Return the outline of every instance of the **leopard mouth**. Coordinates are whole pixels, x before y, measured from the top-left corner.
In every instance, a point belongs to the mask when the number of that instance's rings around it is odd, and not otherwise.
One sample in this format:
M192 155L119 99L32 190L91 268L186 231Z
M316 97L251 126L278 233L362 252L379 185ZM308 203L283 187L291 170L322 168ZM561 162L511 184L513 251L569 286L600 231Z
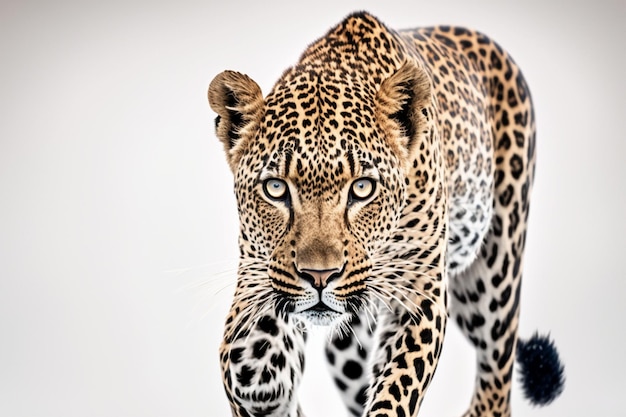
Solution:
M341 313L337 311L328 306L321 301L320 300L317 304L303 311L325 312L328 312Z

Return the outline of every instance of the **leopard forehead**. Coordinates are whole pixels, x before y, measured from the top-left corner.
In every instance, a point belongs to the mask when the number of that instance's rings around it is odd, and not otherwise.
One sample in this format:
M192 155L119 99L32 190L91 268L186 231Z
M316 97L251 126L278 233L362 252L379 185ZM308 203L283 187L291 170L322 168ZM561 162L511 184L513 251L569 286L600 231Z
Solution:
M398 165L397 158L385 143L385 139L376 122L375 95L375 85L364 81L356 71L332 66L322 68L310 65L301 65L288 70L265 99L265 111L260 123L256 139L250 143L247 154L257 156L255 172L266 171L281 177L290 178L296 186L305 192L310 191L317 195L343 186L346 181L377 171L375 177L385 177ZM245 161L245 171L249 173L250 161Z

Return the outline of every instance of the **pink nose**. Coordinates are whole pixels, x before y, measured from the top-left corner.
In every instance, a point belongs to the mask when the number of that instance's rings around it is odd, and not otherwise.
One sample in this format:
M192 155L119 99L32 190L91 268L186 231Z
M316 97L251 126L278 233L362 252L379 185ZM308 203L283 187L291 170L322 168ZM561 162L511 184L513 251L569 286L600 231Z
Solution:
M326 287L329 282L338 277L339 277L342 270L338 268L332 269L317 270L313 269L301 269L301 277L312 284L315 287L321 289Z

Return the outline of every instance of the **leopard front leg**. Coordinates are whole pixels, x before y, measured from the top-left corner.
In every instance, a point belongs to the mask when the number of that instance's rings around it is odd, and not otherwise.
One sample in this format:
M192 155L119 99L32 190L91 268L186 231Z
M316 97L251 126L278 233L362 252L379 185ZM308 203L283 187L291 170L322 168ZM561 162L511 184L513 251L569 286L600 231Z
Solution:
M373 375L364 416L373 417L392 417L416 416L427 389L435 372L441 351L447 318L445 308L441 308L429 300L421 301L420 314L406 312L398 314L388 314L379 321L379 328L377 332L379 342L374 360Z
M361 416L367 400L367 392L370 382L369 363L375 343L375 332L376 324L364 311L353 317L348 323L349 330L345 332L337 332L325 349L326 356L332 377L343 401L350 414L357 417Z
M234 304L227 321L225 337L220 349L220 354L224 386L234 417L245 417L261 415L269 417L302 417L296 394L304 368L304 348L306 336L300 325L293 320L273 312L266 312L252 320L250 329L246 329L240 316L239 309Z

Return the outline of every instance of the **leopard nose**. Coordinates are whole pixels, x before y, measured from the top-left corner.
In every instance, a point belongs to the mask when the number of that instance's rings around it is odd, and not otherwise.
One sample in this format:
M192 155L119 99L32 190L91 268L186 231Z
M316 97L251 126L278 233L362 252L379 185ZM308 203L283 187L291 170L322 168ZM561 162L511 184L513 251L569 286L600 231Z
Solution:
M342 274L343 268L336 268L332 269L325 269L321 270L313 269L303 269L299 271L301 278L311 283L314 287L318 289L322 289L326 287L329 282L337 278Z

